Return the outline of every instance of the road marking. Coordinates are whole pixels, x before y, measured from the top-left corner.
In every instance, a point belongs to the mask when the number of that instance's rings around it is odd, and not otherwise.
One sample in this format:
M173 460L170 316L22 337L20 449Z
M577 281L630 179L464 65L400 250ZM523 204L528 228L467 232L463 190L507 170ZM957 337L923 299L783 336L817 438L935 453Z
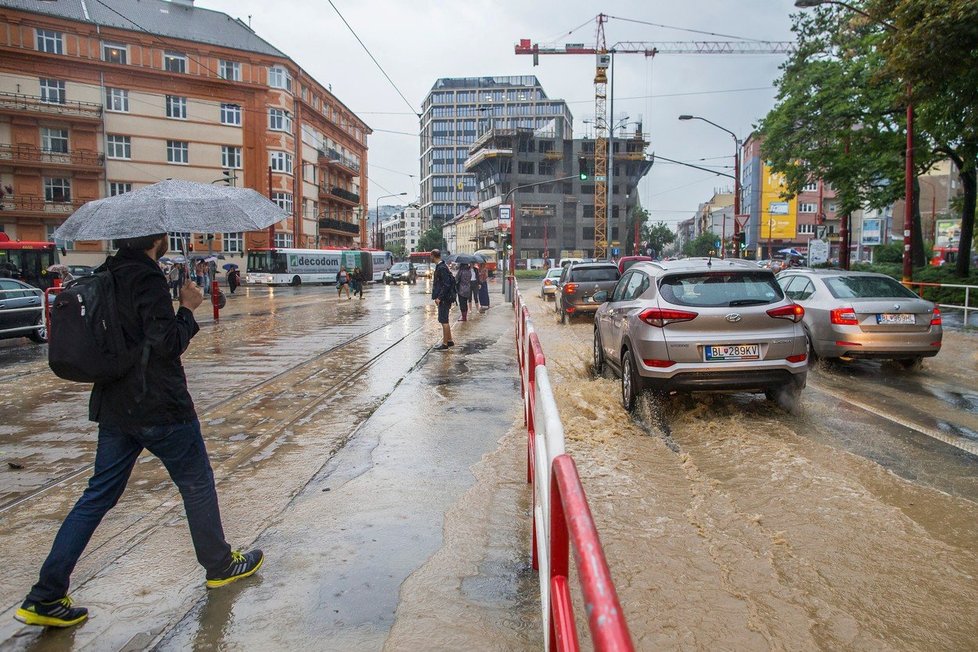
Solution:
M824 387L816 383L809 381L808 386L818 391L891 422L952 446L973 455L978 456L978 443L971 442L963 438L946 434L935 429L926 427L891 414L885 413L878 408L868 404L857 401L839 392Z

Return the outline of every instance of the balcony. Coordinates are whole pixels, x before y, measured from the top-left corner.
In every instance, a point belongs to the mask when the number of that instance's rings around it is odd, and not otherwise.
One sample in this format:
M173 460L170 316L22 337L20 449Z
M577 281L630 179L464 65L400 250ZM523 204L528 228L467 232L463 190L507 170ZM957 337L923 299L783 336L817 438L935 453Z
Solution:
M72 213L89 200L47 201L41 197L27 196L23 197L17 196L0 198L0 211L13 217L66 217Z
M331 218L323 218L319 220L319 228L322 230L326 230L338 232L345 234L355 235L359 235L360 231L359 225Z
M359 163L353 159L347 157L335 150L330 149L319 150L319 157L321 162L345 172L353 176L359 175L361 168Z
M466 160L464 164L465 171L469 171L485 159L503 156L509 157L513 155L513 149L495 148L483 148L472 154Z
M38 96L8 93L0 93L0 113L22 116L25 112L53 116L81 121L101 122L103 108L101 104L86 102L66 102L62 103L47 101Z
M325 187L321 188L321 195L325 196L329 199L336 200L342 203L352 206L359 206L360 202L360 197L358 194L351 192L339 187L334 186L332 187Z
M15 145L0 143L0 161L10 161L16 167L48 167L65 169L88 170L101 170L104 166L104 156L95 151L83 150L64 153L45 151L31 145L19 144Z

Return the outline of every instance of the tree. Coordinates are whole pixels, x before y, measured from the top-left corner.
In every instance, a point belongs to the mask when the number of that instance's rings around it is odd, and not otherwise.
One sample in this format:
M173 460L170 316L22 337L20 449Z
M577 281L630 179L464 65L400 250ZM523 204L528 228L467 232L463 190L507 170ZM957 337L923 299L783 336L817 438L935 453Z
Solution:
M434 225L420 235L417 247L417 251L429 251L433 249L443 249L444 242L440 225Z
M665 223L660 221L648 229L645 240L648 242L648 247L651 248L656 256L661 256L665 248L676 240L676 234Z
M722 238L711 231L707 231L684 245L682 251L683 255L691 257L719 256L719 251L714 244Z
M385 245L385 250L391 252L395 259L402 259L406 257L406 251L403 243L397 242L399 243L394 243Z
M622 239L625 245L624 250L626 255L645 255L644 249L651 248L657 256L661 254L665 246L673 242L676 236L665 223L659 222L653 226L649 226L649 212L637 205L631 211L628 218L623 226L625 231ZM640 225L639 241L646 244L638 252L634 252L634 232L636 220Z

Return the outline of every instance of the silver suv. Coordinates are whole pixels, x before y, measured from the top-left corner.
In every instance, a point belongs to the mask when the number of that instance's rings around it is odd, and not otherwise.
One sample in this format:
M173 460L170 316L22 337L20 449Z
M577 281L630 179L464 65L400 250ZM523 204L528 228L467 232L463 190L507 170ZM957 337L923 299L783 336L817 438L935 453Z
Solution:
M663 262L642 262L630 267L609 296L602 292L593 297L602 303L594 317L594 370L601 374L606 364L621 376L622 405L631 412L640 393L646 389L660 392L681 391L736 391L761 392L793 412L807 377L807 340L801 324L805 309L786 298L772 273L748 261L698 258Z

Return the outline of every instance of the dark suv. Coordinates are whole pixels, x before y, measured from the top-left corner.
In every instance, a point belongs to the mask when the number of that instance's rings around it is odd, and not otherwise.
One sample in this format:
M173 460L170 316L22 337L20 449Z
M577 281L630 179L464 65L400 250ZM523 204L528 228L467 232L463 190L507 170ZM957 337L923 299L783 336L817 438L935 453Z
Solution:
M395 284L401 282L412 284L416 284L417 274L414 265L408 262L399 262L393 264L391 268L384 273L384 284Z
M616 285L620 277L617 265L611 262L588 262L586 263L571 263L565 267L558 281L555 297L555 311L560 315L562 323L566 323L568 318L576 314L595 312L601 304L591 299L595 293L603 290L610 293Z

